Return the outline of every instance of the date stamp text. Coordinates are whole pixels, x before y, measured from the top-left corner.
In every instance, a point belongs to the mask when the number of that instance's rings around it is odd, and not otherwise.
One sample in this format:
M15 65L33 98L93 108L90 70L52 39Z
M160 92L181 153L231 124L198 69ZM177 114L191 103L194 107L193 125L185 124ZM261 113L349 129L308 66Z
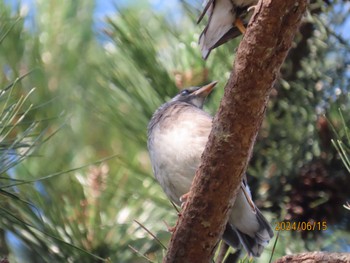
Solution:
M325 221L320 221L300 222L280 221L282 222L276 222L275 225L275 230L278 231L323 231L327 230L327 222Z

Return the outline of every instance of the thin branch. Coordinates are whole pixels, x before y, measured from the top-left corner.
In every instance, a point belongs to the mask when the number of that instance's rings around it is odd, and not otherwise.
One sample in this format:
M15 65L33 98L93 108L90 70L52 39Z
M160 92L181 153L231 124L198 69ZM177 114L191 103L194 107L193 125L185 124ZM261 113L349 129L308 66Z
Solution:
M165 245L154 235L156 234L154 234L142 224L136 220L134 218L134 222L135 222L142 228L151 236L152 236L155 241L161 246L164 248L162 249L167 249Z

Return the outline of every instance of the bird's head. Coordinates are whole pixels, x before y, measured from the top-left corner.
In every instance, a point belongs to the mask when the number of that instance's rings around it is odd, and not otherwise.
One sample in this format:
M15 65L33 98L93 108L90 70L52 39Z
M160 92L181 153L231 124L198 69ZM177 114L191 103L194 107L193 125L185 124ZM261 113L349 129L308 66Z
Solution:
M192 87L185 89L184 89L171 100L174 101L178 101L185 102L191 104L196 107L201 108L203 107L204 102L206 98L211 92L217 83L217 81L215 81L208 84L207 85L200 87Z

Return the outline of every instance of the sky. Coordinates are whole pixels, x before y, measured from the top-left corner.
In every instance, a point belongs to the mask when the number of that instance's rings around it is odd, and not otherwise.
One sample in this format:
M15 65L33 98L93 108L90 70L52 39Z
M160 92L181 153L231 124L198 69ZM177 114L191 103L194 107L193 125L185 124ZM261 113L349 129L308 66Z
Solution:
M107 15L113 14L116 6L121 7L130 5L134 5L138 2L143 2L142 1L125 0L95 0L95 12L94 16L96 20L101 19ZM179 0L169 0L165 1L161 0L150 0L148 1L143 1L151 4L155 11L175 11L180 12L180 8ZM15 9L20 5L25 9L29 11L27 12L31 15L35 14L35 4L36 0L4 0L4 2L10 5Z
M182 12L180 5L180 0L169 0L165 1L161 0L95 0L94 21L93 29L96 33L96 37L103 42L104 39L101 33L105 27L105 18L114 14L117 8L133 5L139 5L145 3L150 4L154 11L170 14L172 18L176 19L180 19ZM4 2L12 7L12 9L16 10L20 9L22 16L24 13L25 19L25 26L30 30L35 30L35 14L36 16L35 4L37 0L4 0ZM201 0L192 0L193 3L195 3L200 7ZM53 0L46 0L51 1Z
M95 27L99 28L103 24L104 18L109 15L113 14L116 6L121 7L129 5L132 5L140 1L130 0L95 0L95 10L94 15ZM165 1L161 0L149 0L149 2L155 11L166 12L172 13L172 14L181 12L180 5L180 0L169 0ZM5 0L5 3L11 4L13 8L17 7L20 3L25 11L28 12L27 20L31 20L35 14L35 4L36 0ZM333 29L344 38L350 41L350 15L345 21L344 26ZM337 11L341 10L345 13L350 13L350 2L348 2L343 5L338 5ZM191 2L195 2L197 6L200 6L201 0L194 0ZM30 21L28 21L27 26L31 26Z

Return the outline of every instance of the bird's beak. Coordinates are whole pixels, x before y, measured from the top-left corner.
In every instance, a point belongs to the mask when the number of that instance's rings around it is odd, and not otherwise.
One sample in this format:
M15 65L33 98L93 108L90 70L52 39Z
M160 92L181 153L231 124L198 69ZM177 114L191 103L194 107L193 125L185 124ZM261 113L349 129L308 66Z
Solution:
M218 82L219 81L213 81L215 82L211 82L211 83L204 86L200 88L196 91L193 93L196 97L198 95L202 97L205 97L209 95Z

